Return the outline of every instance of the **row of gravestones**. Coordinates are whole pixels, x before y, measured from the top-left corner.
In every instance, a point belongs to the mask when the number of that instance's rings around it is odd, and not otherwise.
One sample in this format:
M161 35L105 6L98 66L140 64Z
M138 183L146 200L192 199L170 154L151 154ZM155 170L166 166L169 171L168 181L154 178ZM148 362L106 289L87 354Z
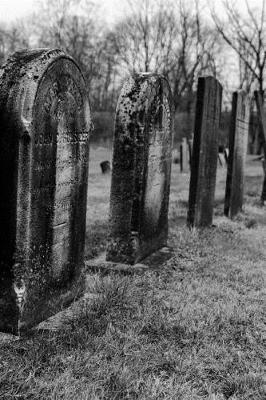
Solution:
M89 141L91 126L90 108L84 79L77 64L60 50L46 50L19 52L10 57L0 72L0 184L2 190L0 204L0 262L0 331L21 333L53 314L82 293L84 285L83 268L84 243L85 239ZM110 205L110 229L106 259L111 261L133 264L166 244L168 229L168 210L170 183L173 121L171 92L168 83L162 76L142 73L131 77L123 87L118 103L116 115ZM222 90L221 85L213 77L199 78L198 87L189 199L188 224L211 226L216 175L218 144L218 127L220 115ZM232 137L233 162L229 175L227 203L230 209L235 202L232 189L237 184L241 191L243 169L244 139L246 128L245 102L236 100L235 133Z

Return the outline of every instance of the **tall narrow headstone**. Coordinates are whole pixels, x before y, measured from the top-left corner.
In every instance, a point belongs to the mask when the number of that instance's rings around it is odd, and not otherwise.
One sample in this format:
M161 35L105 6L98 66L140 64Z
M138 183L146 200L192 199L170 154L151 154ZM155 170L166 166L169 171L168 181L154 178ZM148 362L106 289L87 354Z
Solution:
M183 138L180 147L180 168L181 172L188 172L189 170L189 152L188 143L186 138Z
M86 85L83 76L75 62L60 50L39 49L19 52L10 57L0 73L0 185L1 189L0 212L0 259L1 263L0 276L0 331L23 332L60 309L80 293L83 287L82 271L85 233L87 190L89 135L91 122L89 104Z
M212 77L200 77L198 81L197 97L195 121L193 147L193 151L191 163L191 173L189 194L188 226L209 226L212 224L216 177L218 153L218 133L221 109L222 87L218 81Z
M242 209L243 202L244 180L245 161L246 159L248 135L250 107L250 100L244 92L234 92L232 100L232 110L229 134L229 152L228 163L225 198L224 212L226 216L230 216L232 218L238 214Z
M261 94L257 91L254 92L258 113L259 119L261 127L262 139L264 154L264 158L266 161L266 115L263 108L263 98ZM263 166L264 174L264 178L262 191L261 196L261 201L264 203L266 200L266 170Z
M144 73L130 77L123 87L117 106L114 141L110 207L110 232L106 260L109 261L133 264L147 256L167 243L168 225L168 209L170 185L172 141L172 99L169 84L162 76L154 74Z
M193 139L189 139L188 141L189 157L189 165L191 171L191 163L192 157L193 143Z

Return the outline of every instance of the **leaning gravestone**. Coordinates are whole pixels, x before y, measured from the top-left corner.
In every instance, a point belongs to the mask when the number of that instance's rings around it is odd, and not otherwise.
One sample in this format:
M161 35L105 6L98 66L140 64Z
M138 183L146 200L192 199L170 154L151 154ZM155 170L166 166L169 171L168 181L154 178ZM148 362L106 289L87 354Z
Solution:
M225 215L233 218L236 214L242 210L244 183L244 173L247 148L249 123L250 107L250 99L246 96L244 92L234 92L232 102L232 110L229 137L229 149L228 164L226 186L224 211Z
M57 311L79 294L83 286L82 272L85 232L87 189L89 134L91 121L89 104L85 82L79 68L72 59L59 50L40 49L19 52L10 57L0 73L0 186L2 190L0 208L0 239L1 243L0 256L1 263L0 276L0 330L16 333L26 330Z
M166 244L168 231L168 209L170 185L172 142L172 99L169 84L161 75L143 73L131 77L124 85L118 102L115 127L110 206L110 233L106 257L106 261L120 262L132 265Z
M216 175L218 154L218 133L221 109L222 87L218 81L212 77L200 77L198 81L197 97L195 121L193 147L193 151L191 163L191 173L189 195L188 226L212 226L214 196L215 192Z

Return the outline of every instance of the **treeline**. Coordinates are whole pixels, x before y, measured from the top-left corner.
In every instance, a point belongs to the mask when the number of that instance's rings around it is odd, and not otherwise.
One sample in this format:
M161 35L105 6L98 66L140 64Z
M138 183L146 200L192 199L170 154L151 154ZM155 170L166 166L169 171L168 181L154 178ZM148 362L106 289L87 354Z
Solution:
M101 17L97 4L89 0L44 0L39 3L38 8L32 15L13 24L0 26L0 65L8 55L18 49L36 47L47 47L62 48L76 60L83 70L95 116L96 133L102 132L103 136L108 136L108 128L112 129L113 120L112 116L124 77L136 71L151 71L164 74L168 79L173 93L174 105L178 120L182 120L182 135L189 136L193 128L191 124L195 103L195 88L198 76L210 74L220 80L225 88L224 99L229 104L232 90L239 88L250 90L254 85L262 92L264 88L264 69L266 58L264 0L261 10L253 10L246 0L246 11L236 9L229 0L223 1L224 20L219 19L216 10L211 7L204 8L201 0L164 0L127 0L128 10L123 19L110 26Z

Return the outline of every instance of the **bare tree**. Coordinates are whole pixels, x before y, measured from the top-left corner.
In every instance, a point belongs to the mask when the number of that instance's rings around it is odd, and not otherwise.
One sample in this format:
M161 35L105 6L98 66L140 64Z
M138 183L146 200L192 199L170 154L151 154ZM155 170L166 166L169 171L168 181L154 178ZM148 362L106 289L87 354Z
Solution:
M177 109L185 96L192 96L196 78L201 73L210 73L217 76L219 69L215 56L218 52L217 50L221 43L215 30L208 28L200 14L198 0L193 0L189 4L183 0L163 2L161 1L143 0L139 3L129 1L132 11L129 17L117 25L114 32L117 51L121 65L130 72L139 71L151 71L161 73L168 77L173 91L175 108Z
M220 19L214 9L212 9L212 16L218 31L229 46L235 51L239 58L240 80L240 87L249 90L254 81L260 93L263 93L264 88L266 53L265 6L265 0L261 0L261 8L253 9L247 0L245 0L245 11L239 11L231 0L224 0L223 4L226 15L226 20Z
M150 72L148 71L161 72L167 70L167 66L173 46L174 40L177 34L177 29L175 19L170 6L170 2L161 2L149 0L135 2L129 1L131 13L121 22L117 24L114 30L116 48L122 68L131 72L137 71ZM165 7L168 3L169 8Z
M210 74L219 78L219 64L216 58L221 49L221 43L214 30L207 26L199 10L199 4L198 0L188 3L182 0L180 0L176 6L176 23L179 29L174 50L174 56L171 61L171 66L168 72L169 79L172 84L175 108L178 109L182 100L186 95L187 99L187 112L190 113L193 99L193 92L198 76L202 74Z
M2 25L0 27L0 65L3 63L9 54L17 50L25 48L29 46L29 40L27 32L24 25L22 21L17 21L16 24L12 24L8 26Z

